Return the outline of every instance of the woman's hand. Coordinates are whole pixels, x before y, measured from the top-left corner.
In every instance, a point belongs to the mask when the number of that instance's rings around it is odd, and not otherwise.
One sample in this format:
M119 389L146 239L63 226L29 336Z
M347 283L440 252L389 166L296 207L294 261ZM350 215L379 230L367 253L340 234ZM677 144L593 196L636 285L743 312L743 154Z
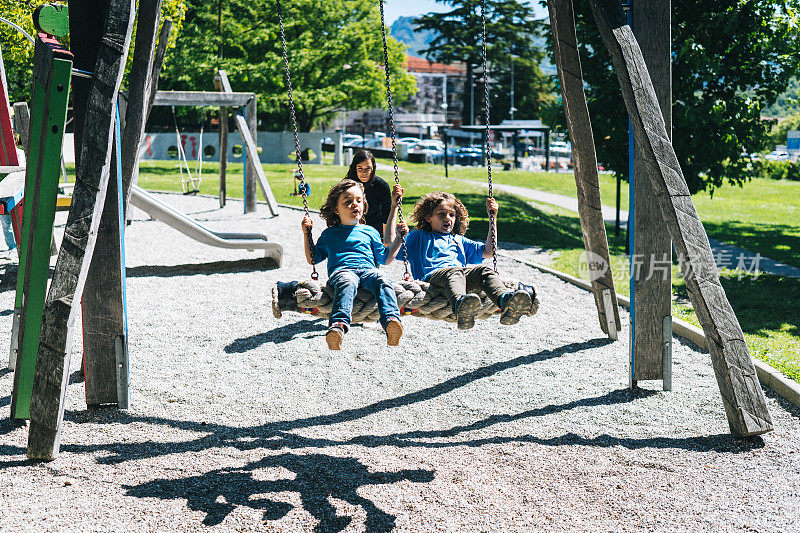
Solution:
M313 227L313 220L308 216L304 216L303 221L302 219L301 225L304 231L306 232L310 231Z
M496 217L498 212L499 208L498 202L492 197L487 198L486 204L487 214L492 215Z
M402 198L404 193L404 189L402 188L400 184L394 184L392 191L392 202L393 206L397 206L402 202Z

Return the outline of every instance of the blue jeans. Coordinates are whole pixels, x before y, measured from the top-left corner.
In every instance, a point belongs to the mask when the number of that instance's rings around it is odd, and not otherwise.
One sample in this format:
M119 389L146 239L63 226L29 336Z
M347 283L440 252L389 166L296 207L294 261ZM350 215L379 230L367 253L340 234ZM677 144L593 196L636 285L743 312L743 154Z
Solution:
M377 268L368 268L348 269L344 268L339 270L332 275L328 282L335 290L329 325L339 322L345 325L345 329L349 328L354 300L359 287L363 287L375 296L378 306L381 324L385 328L390 319L400 319L400 314L393 285L387 276Z

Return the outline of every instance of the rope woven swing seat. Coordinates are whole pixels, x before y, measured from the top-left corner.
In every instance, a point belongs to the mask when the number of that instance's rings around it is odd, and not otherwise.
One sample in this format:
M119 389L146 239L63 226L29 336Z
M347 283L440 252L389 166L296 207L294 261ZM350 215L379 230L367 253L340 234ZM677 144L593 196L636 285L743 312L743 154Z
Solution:
M313 262L311 279L303 281L279 282L272 289L272 310L275 318L281 318L284 311L292 311L322 317L330 317L335 290L328 283L319 282L316 266ZM458 321L446 296L436 287L411 278L408 260L404 259L406 275L403 280L394 283L398 306L403 314L451 322ZM276 0L276 4L282 45L285 81L294 136L296 160L305 215L311 214L308 205L291 80L290 65L284 27L281 0ZM384 8L384 0L379 0L384 60L388 118L393 157L395 184L400 184L394 121L394 107L391 86ZM351 315L351 323L373 322L378 320L379 314L375 297L366 289L359 289L355 298ZM503 281L510 291L522 290L530 294L532 305L525 315L532 316L538 311L539 304L534 287L516 281ZM489 190L489 197L492 197L491 150L488 132L489 116L489 95L487 86L484 91L487 130L486 143L486 155ZM485 319L499 313L499 309L486 294L480 292L482 304L475 317ZM493 267L497 273L496 243L494 213L490 213L490 224ZM481 12L483 35L483 61L486 66L485 4ZM305 235L313 253L314 243L310 230ZM398 209L398 222L403 223L402 209ZM402 249L406 258L406 243L403 235Z
M284 311L291 311L321 317L330 317L334 291L329 284L312 279L303 281L279 282L272 289L272 305L273 315L277 318L281 318ZM404 280L393 283L401 313L407 315L449 322L456 322L457 318L444 294L435 287L431 287L427 282L412 280ZM366 289L359 289L353 304L351 323L376 322L379 316L375 297ZM531 296L532 306L524 316L533 316L538 310L539 304L534 287L519 282L504 280L509 290L524 290ZM475 318L487 319L498 313L499 309L485 293L479 293L482 304Z

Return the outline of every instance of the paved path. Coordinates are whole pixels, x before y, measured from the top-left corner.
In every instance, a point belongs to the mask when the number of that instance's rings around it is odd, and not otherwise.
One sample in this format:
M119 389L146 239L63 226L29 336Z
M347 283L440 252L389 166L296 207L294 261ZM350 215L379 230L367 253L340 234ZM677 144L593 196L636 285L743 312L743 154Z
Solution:
M740 268L744 270L751 270L756 267L760 272L792 277L800 277L800 269L738 247L710 238L708 238L718 267L725 267L733 269ZM535 190L523 187L494 183L494 189L539 202L558 206L574 212L578 212L578 205L577 198ZM603 205L602 210L604 221L614 223L616 219L616 211L614 207ZM620 210L620 222L623 227L627 226L628 212ZM489 187L486 183L470 180L457 180L467 183Z

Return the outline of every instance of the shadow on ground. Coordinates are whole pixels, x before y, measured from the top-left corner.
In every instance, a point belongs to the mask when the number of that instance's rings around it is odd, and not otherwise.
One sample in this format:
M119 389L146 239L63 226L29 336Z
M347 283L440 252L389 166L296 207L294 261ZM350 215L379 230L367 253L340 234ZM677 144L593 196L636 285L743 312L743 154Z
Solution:
M796 251L800 249L800 236L797 226L761 223L757 225L737 221L719 222L704 221L703 224L709 236L719 240L750 251L786 264L800 268L800 261Z
M493 415L468 424L433 430L413 430L383 435L359 435L343 439L303 436L293 431L350 422L382 412L437 398L469 384L507 370L606 345L609 339L594 339L483 366L430 387L361 407L331 414L271 422L251 427L238 427L221 424L132 415L114 410L66 412L64 418L78 424L87 422L148 425L154 428L168 427L198 434L196 438L179 442L116 442L96 444L62 444L62 453L96 454L99 464L117 465L130 461L184 454L188 457L212 449L265 450L264 458L241 467L217 469L200 475L173 479L159 479L125 487L130 496L169 499L186 499L188 508L205 512L204 525L217 525L239 505L264 511L264 520L279 520L292 509L292 505L264 495L293 492L298 494L305 509L320 521L316 531L342 531L352 518L337 515L328 498L336 498L362 507L367 515L367 531L387 531L393 528L395 517L377 508L374 503L358 494L358 487L407 481L420 483L433 481L434 470L409 469L392 472L372 472L357 459L318 453L291 453L291 450L343 448L347 446L445 449L465 446L472 447L508 443L525 443L543 446L589 446L606 448L620 446L630 449L676 448L706 452L742 453L765 445L760 438L738 439L726 434L695 437L671 438L667 437L635 438L601 435L590 438L572 433L546 438L528 434L507 436L491 435L476 438L469 433L520 420L589 407L624 404L638 401L658 393L654 391L621 389L560 404L545 405L514 414ZM267 479L261 470L280 467L293 473L293 478ZM12 446L0 447L1 455L20 455L25 450ZM25 465L27 461L12 460L0 463L0 469ZM6 427L0 423L0 435Z
M327 328L323 319L308 319L284 325L269 331L246 337L240 338L235 340L224 348L225 353L243 353L255 349L264 344L269 343L279 344L287 342L298 336L310 333L312 334L304 337L314 336L317 332L325 331Z
M335 498L363 508L366 513L366 531L375 532L391 531L395 524L395 517L379 509L372 501L359 495L357 491L362 486L395 483L402 481L429 482L434 478L434 472L430 470L402 470L398 472L370 472L367 467L354 458L343 458L320 454L300 455L286 453L270 456L239 468L227 468L210 471L204 474L176 480L160 479L135 486L126 486L127 495L143 498L186 499L189 509L205 512L204 525L219 525L238 505L264 511L263 520L277 520L282 518L294 507L290 504L263 496L272 493L293 492L299 494L304 509L320 521L315 531L335 532L343 530L352 521L350 517L338 515L329 498ZM259 470L279 467L288 470L296 476L292 479L261 480L254 477L253 473Z
M195 275L205 275L248 272L271 270L279 267L273 260L263 257L254 259L232 260L219 261L204 263L193 263L177 265L149 265L126 268L126 277L169 277Z

